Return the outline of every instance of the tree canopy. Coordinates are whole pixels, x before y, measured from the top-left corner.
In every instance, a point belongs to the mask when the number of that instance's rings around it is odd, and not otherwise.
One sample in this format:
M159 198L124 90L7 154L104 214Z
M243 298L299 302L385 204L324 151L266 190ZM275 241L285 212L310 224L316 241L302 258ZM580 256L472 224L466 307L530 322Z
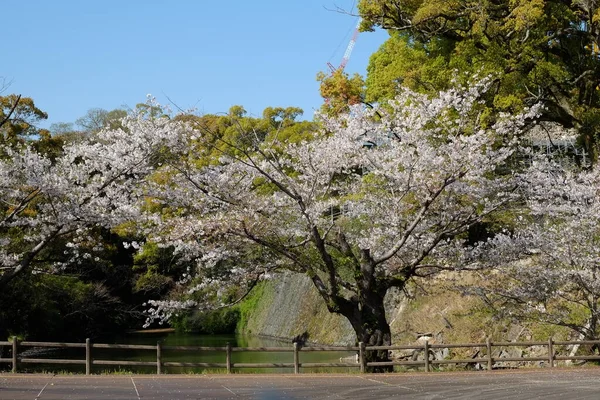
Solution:
M391 332L385 315L384 296L390 288L405 288L410 281L454 266L459 261L465 235L471 227L510 202L513 183L509 176L496 176L493 172L513 153L511 138L518 134L525 119L535 114L506 117L491 127L479 126L477 120L480 96L491 84L485 80L469 88L456 88L432 98L406 90L394 103L392 111L369 110L324 121L324 129L309 142L283 142L276 136L259 137L252 131L239 130L240 140L234 141L216 137L213 143L220 155L218 163L202 164L196 163L198 141L211 133L196 129L180 132L177 156L168 158L159 171L170 179L157 181L146 190L154 206L149 209L146 237L162 246L174 246L176 251L197 262L197 267L191 275L189 297L173 300L152 302L151 318L170 317L178 308L207 307L209 293L217 293L216 304L226 304L230 298L228 287L251 287L256 280L282 269L308 275L330 311L346 317L354 328L358 340L373 345L391 344ZM158 218L166 209L170 211L171 218ZM373 118L376 112L382 116L378 122ZM377 356L387 359L387 352Z
M576 127L589 147L595 139L600 123L599 103L600 63L598 44L600 8L596 1L580 0L503 0L497 1L483 0L418 0L401 2L390 0L361 0L358 5L363 30L382 28L390 31L390 38L372 57L368 70L367 87L367 101L383 101L394 97L400 85L424 92L433 93L448 86L456 71L463 73L494 73L497 78L496 87L491 91L488 105L498 111L518 112L524 106L542 102L546 107L541 117L568 127Z
M320 83L320 93L324 100L324 104L321 107L321 112L330 117L348 113L352 106L364 103L364 96L365 84L363 79L359 74L355 74L351 77L340 68L329 75L320 71L317 75L317 79Z

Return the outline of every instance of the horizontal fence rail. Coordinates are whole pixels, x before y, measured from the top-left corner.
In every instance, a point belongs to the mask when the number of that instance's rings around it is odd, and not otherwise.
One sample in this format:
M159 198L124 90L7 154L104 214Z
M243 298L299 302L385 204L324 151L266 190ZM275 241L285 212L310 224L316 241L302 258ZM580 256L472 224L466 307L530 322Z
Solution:
M418 345L366 346L363 342L356 346L315 346L305 347L295 343L290 347L233 347L228 344L224 347L190 346L164 346L159 342L155 345L137 345L92 343L88 338L85 343L71 343L20 341L13 337L13 341L0 341L0 347L7 346L11 348L11 358L0 358L0 363L12 363L12 372L16 373L20 364L68 364L85 365L86 375L90 374L94 365L156 367L156 374L162 374L162 367L184 367L221 368L231 373L233 368L293 368L296 374L300 373L300 368L334 367L359 368L360 372L366 372L368 367L397 366L423 367L427 372L431 372L434 365L461 364L479 364L492 371L496 362L527 362L544 361L550 367L554 367L556 361L600 361L600 355L576 355L562 356L556 355L555 346L572 346L587 345L600 348L600 340L568 341L555 341L551 338L546 341L506 342L493 342L488 338L485 343L431 344L427 341ZM92 359L93 349L144 350L156 352L156 361L137 361ZM26 347L33 348L85 348L85 359L60 359L27 357L19 354L19 350ZM265 363L233 363L232 352L283 352L293 353L293 362ZM181 362L163 361L162 350L194 352L200 354L205 351L219 351L224 353L224 362ZM356 362L317 363L300 361L300 352L347 351L357 352ZM367 360L367 353L373 351L393 351L395 350L410 350L415 355L422 354L422 359L374 362ZM542 356L516 357L493 357L493 348L528 347L532 346L546 347L546 354ZM479 349L473 358L458 358L436 359L431 357L433 349Z

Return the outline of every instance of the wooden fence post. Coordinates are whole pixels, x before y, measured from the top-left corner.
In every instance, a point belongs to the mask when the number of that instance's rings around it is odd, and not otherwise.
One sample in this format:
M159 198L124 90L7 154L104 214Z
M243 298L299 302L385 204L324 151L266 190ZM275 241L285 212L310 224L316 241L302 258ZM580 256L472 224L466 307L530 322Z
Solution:
M18 360L17 356L18 350L18 338L15 336L13 336L12 345L12 372L15 373L17 372L17 368Z
M232 352L231 345L228 341L226 344L226 370L227 374L230 374L231 372L231 356Z
M293 343L294 363L294 372L295 374L299 374L299 347L297 342L295 342Z
M365 374L366 370L366 362L365 345L363 342L359 342L359 352L360 372Z
M90 375L91 373L91 366L92 362L91 353L91 342L89 338L86 338L85 346L86 356L85 365L86 371L86 375Z
M156 362L157 373L158 375L162 374L162 349L161 342L159 341L157 341L156 350L156 357L157 355Z
M429 356L429 344L428 340L426 340L424 346L424 354L425 368L426 372L431 372Z
M492 347L492 345L489 335L486 339L487 357L487 363L488 363L487 367L488 371L492 371L493 367Z
M548 358L549 366L550 368L554 367L554 355L553 340L552 336L551 336L548 341Z

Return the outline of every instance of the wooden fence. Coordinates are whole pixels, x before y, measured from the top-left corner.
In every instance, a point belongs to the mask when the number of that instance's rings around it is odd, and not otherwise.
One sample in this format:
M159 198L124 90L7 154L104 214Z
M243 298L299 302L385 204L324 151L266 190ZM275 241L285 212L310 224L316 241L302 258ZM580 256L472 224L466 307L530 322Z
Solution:
M297 375L301 368L332 367L359 368L360 372L366 372L368 367L385 366L404 366L421 367L430 373L433 365L454 364L479 364L492 371L496 362L531 362L540 361L547 362L548 367L554 367L556 361L600 360L600 355L557 356L555 350L555 346L568 346L581 345L600 346L600 341L555 341L551 338L546 341L512 342L493 342L488 338L485 343L440 344L431 344L427 341L420 345L374 346L365 346L362 342L357 346L339 346L303 347L294 343L292 347L233 347L228 344L223 347L183 346L163 346L159 341L156 346L147 345L100 344L92 342L88 339L83 343L38 342L26 341L0 341L0 346L8 346L12 347L11 358L0 358L0 363L12 363L12 372L17 373L20 364L72 364L85 365L86 375L90 375L93 366L133 366L156 367L156 374L161 374L164 367L193 367L225 369L229 373L235 368L292 368ZM156 361L147 361L103 360L93 359L93 349L113 349L150 350L156 352ZM66 359L32 358L19 355L19 350L25 347L34 348L85 348L85 359ZM232 352L293 352L293 363L232 363ZM164 361L162 355L163 350L193 352L220 351L224 353L224 363L179 362ZM358 356L356 363L345 362L333 363L306 363L300 361L300 353L321 351L356 351ZM421 360L410 360L379 362L367 362L366 357L367 352L378 350L408 350L422 355ZM546 355L533 357L493 357L493 348L526 347L542 346L547 348ZM483 357L463 358L431 359L435 349L460 349L458 348L477 349Z

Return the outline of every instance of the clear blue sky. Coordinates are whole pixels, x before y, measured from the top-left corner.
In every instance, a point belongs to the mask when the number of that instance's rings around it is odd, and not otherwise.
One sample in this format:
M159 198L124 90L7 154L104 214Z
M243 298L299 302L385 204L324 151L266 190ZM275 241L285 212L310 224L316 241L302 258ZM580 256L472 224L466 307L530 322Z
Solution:
M305 118L310 119L321 103L315 76L318 71L327 70L327 61L339 65L356 23L356 18L327 10L340 6L350 11L355 0L232 0L228 1L194 0L28 0L3 2L2 7L3 48L1 53L0 76L13 83L3 94L16 93L33 98L37 106L50 114L43 127L58 122L72 122L91 108L98 107L110 110L124 105L133 107L151 93L162 103L167 103L167 96L183 108L196 107L200 113L226 112L232 104L242 104L252 115L260 115L266 106L298 106L305 110ZM360 33L346 72L365 74L369 57L387 39L387 32Z

